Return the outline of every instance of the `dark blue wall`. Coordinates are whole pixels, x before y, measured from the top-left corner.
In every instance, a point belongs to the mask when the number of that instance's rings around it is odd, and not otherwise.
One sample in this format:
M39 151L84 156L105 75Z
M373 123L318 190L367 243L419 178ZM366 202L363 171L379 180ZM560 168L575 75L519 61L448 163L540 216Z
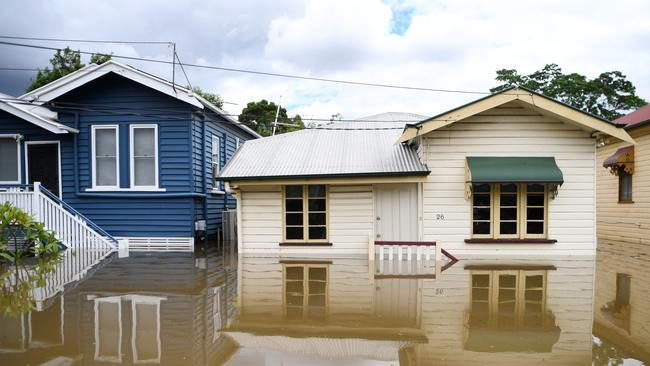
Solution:
M221 210L235 207L234 197L223 193L213 193L213 176L211 164L211 136L215 134L221 137L221 167L225 166L235 152L236 136L243 142L253 136L228 122L223 117L183 102L116 74L107 74L52 101L59 114L60 122L79 130L78 134L56 135L4 112L0 114L0 134L19 133L25 136L25 140L61 140L63 199L114 236L193 237L195 220L207 219L208 234L215 234L221 225ZM130 184L129 151L129 124L156 124L158 128L159 187L166 192L94 192L86 190L92 186L91 125L119 125L120 142L120 188L128 189Z

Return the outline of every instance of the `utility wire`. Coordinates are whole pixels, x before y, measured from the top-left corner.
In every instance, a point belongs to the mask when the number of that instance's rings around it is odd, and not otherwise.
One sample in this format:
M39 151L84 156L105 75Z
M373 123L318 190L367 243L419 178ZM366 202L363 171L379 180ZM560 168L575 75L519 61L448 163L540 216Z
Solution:
M122 115L179 120L188 120L188 110L163 109L155 109L124 107L109 105L92 104L82 103L58 102L47 105L62 110L76 110L114 115ZM335 122L333 123L343 122L402 123L406 124L419 122L412 120L374 121L359 119L349 119L333 120L330 118L312 118L302 120L304 121L327 122ZM307 127L306 125L303 129L332 130L364 130L368 131L377 130L402 130L405 126L393 127L329 127L325 126ZM14 104L33 106L37 105L21 99L13 98L4 98L0 97L0 101L8 102ZM250 122L230 121L228 122L249 127L256 125L263 125L271 127L274 122L258 122L254 123ZM223 115L231 117L236 117L239 115L224 113ZM256 118L269 117L265 115L251 116ZM447 121L446 119L426 120L429 121ZM154 112L152 113L141 113L144 112Z
M305 80L362 86L409 90L448 93L490 95L490 92L473 91L450 89L441 89L379 83L365 82L337 79L303 76L290 74L267 72L262 71L222 67L194 64L185 64L185 66L190 67L242 73ZM114 58L174 65L175 61L163 60L110 54L110 56ZM0 41L0 45L2 45L40 49L51 50L56 51L61 48L50 47L41 45L27 44L3 41ZM93 55L93 54L108 55L102 53L83 51L78 50L79 53Z
M28 40L30 40L60 42L93 43L118 44L157 44L170 45L174 42L160 41L134 41L112 40L101 40L79 39L46 38L32 37L16 36L0 35L0 39Z

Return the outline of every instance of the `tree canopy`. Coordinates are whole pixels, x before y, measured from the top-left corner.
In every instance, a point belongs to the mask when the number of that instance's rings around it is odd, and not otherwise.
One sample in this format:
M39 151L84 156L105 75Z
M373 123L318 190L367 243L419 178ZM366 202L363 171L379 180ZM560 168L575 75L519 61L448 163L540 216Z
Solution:
M211 93L203 90L199 87L197 86L192 88L192 91L214 105L221 109L223 109L223 104L224 104L223 100L219 95L215 93Z
M278 106L273 102L262 99L261 101L248 103L239 116L239 121L245 124L263 136L271 136L273 125ZM296 115L292 118L288 117L286 109L281 106L278 117L278 125L276 130L276 134L294 131L305 127L300 115ZM296 125L296 127L283 125L279 124L285 124Z
M645 100L636 95L636 88L621 71L612 71L604 72L594 79L590 79L583 75L576 73L564 74L558 64L547 64L544 68L528 75L521 75L516 69L503 69L496 71L496 80L504 83L489 90L493 92L498 92L512 86L522 86L587 112L601 117L608 120L613 120L646 104Z
M30 85L26 88L26 92L33 90L38 88L86 66L85 64L81 63L81 56L79 51L75 51L67 47L62 50L57 50L53 57L49 60L51 65L39 70L35 78L31 80ZM101 54L93 54L90 59L90 63L101 64L111 59L111 55Z

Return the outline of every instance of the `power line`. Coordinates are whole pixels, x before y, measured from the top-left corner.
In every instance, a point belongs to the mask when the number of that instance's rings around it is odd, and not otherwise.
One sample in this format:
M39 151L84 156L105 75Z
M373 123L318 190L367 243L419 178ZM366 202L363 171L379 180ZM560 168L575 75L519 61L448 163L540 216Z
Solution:
M122 115L169 119L180 120L187 120L187 110L173 109L163 109L122 107L111 105L65 102L57 102L49 106L63 110L75 110L100 113L114 115ZM365 130L369 131L378 130L402 130L405 126L391 127L331 127L323 126L309 127L305 126L303 129L332 130ZM375 121L371 121L360 119L349 119L333 120L330 118L312 118L314 117L302 121L329 122L341 122L402 123L406 124L419 122L412 120ZM15 104L31 106L35 106L35 104L21 99L15 98L0 97L0 101L8 102ZM246 126L263 125L271 127L272 122L261 122L249 123L237 121L230 121L230 123ZM239 115L233 114L223 113L224 116L236 117ZM269 117L264 115L251 116L254 118ZM428 120L431 121L448 121L444 119ZM147 112L154 112L152 113L142 113L142 111Z
M40 70L39 69L31 68L6 67L0 67L0 71L31 71L35 72Z
M63 42L90 43L120 44L157 44L170 45L174 42L162 41L134 41L112 40L101 40L79 39L46 38L32 37L16 36L0 35L0 39L32 40L42 41Z
M487 95L492 94L489 92L474 91L450 89L441 89L379 83L365 82L337 79L304 76L289 74L268 72L262 71L223 67L193 64L184 64L185 66L190 67L242 73L305 80L354 85L407 90L436 92L449 93L472 94ZM162 60L112 54L110 56L114 58L174 65L175 61ZM4 45L58 51L59 48L30 44L25 44L12 42L0 41L0 45ZM84 51L79 50L78 53L91 55L95 54L106 55L101 53Z

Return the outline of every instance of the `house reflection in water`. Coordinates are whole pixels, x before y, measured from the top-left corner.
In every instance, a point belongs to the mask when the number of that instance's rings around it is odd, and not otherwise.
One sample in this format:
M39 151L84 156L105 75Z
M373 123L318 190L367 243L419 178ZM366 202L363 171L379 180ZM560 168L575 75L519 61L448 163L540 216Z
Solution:
M234 347L230 339L221 336L221 329L227 319L226 304L234 298L236 287L236 270L220 256L185 253L160 253L156 254L132 253L129 258L110 258L90 277L50 299L44 311L33 311L16 317L0 316L0 364L5 365L53 363L90 365L129 364L213 365L227 356L228 350Z
M280 257L231 257L212 252L205 254L133 254L128 258L112 257L86 279L43 301L41 308L15 317L0 317L0 365L56 363L89 365L130 364L200 365L313 364L342 366L359 364L372 365L592 365L592 329L595 262L593 257L464 258L432 277L398 274L386 275L364 256L294 258ZM602 334L640 350L648 347L645 281L649 266L639 257L599 256L595 314L597 335Z
M650 362L650 300L650 259L640 251L638 245L622 242L610 245L604 245L599 248L597 259L596 290L594 328L594 334L602 339L616 344L636 358Z
M446 364L451 365L494 364L591 364L591 331L594 267L593 258L575 258L567 259L539 257L523 260L514 258L484 259L466 259L450 267L436 280L409 277L383 278L374 275L374 263L362 258L334 258L327 260L285 260L275 257L244 257L240 259L237 315L224 333L240 347L225 364L232 365L280 363L288 365L315 362L322 364L350 365L365 360L396 365Z

